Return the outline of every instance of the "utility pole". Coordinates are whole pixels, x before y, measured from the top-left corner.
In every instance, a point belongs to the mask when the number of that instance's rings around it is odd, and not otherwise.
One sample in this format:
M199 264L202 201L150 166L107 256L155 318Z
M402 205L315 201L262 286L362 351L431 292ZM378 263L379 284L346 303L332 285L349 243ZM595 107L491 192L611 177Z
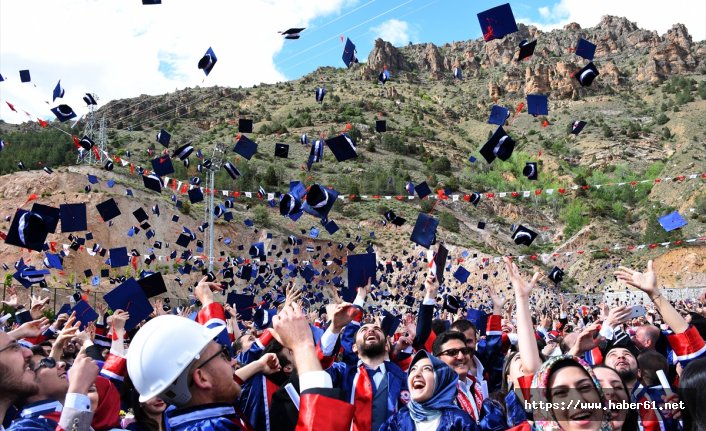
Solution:
M209 192L207 195L207 199L205 220L208 224L208 267L209 271L213 271L214 258L214 221L215 199L214 186L215 188L215 175L222 167L228 147L223 143L216 143L213 148L211 160L211 166L208 170L207 177L207 181Z
M86 124L83 134L95 142L95 146L98 151L98 158L93 150L87 150L79 151L76 164L84 163L89 165L98 164L103 165L107 159L106 155L107 143L107 126L105 116L101 117L99 124L97 126L96 105L91 104L88 106L89 110L86 119ZM98 96L92 93L92 97L98 101Z

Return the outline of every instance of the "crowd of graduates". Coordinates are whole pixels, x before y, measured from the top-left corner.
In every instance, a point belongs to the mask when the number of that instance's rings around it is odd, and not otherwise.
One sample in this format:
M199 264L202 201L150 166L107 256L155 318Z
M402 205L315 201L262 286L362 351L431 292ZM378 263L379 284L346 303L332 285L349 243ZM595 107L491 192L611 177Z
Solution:
M5 430L104 430L119 429L139 431L229 430L528 430L706 430L706 297L673 303L660 292L651 261L644 273L619 266L614 276L649 296L644 315L636 316L634 304L577 304L562 300L537 300L549 294L537 287L540 273L527 280L510 257L504 260L511 290L486 287L492 308L484 327L478 327L463 306L451 314L432 270L427 273L412 311L391 322L365 304L377 287L371 282L358 289L354 302L345 302L333 291L325 309L308 311L301 291L293 281L275 302L278 312L245 321L234 304L220 303L222 284L204 277L193 289L201 309L190 319L188 310L170 314L155 306L155 314L126 330L130 309L106 313L107 307L97 304L98 318L86 325L75 312L60 314L53 321L41 316L47 300L35 296L24 308L13 295L5 304L35 319L20 325L7 318L0 336L0 412ZM472 303L473 290L461 297Z

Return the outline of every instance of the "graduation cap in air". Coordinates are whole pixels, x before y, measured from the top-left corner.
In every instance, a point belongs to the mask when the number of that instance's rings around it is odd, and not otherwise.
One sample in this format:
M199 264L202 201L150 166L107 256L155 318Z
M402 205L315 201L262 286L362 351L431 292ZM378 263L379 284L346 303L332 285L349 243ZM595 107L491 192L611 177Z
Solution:
M397 226L402 226L406 221L404 218L397 216L391 209L384 214L385 219L393 224Z
M240 136L233 150L233 151L250 160L257 151L258 145L253 141L244 135L240 135Z
M427 181L424 181L416 186L414 189L418 195L419 199L423 199L427 196L431 194L431 190L426 182Z
M460 304L459 301L456 296L452 295L448 295L444 296L443 309L455 314L458 310L460 308Z
M468 270L461 266L459 266L453 275L455 279L462 283L466 283L470 274Z
M579 40L575 49L575 54L587 60L592 61L595 55L596 45L582 38Z
M486 42L496 39L501 39L506 35L519 31L510 5L511 4L507 3L502 5L492 8L477 14L483 37Z
M357 151L355 143L349 135L344 133L336 137L328 139L325 142L339 162L355 158L357 157Z
M440 221L427 213L419 213L418 217L415 223L410 240L428 249L433 244L436 242L436 230Z
M537 236L537 233L521 225L519 226L512 235L512 239L514 240L515 244L520 245L530 246L534 240Z
M289 148L289 144L277 143L275 146L274 157L284 158L288 158Z
M389 79L390 77L390 73L385 67L384 70L379 74L378 78L378 82L384 85Z
M56 98L63 98L65 94L65 90L62 88L61 84L61 80L59 80L55 87L53 91L53 100L51 101L55 101Z
M432 262L430 262L431 269L431 273L435 275L440 285L444 282L444 271L448 255L448 250L442 245L444 244L439 244L438 248L433 258Z
M59 216L61 223L61 228L63 233L82 231L87 230L86 205L85 203L77 203L75 204L61 204L59 210Z
M107 160L104 165L104 169L108 171L112 171L114 168L114 163L112 162L113 161Z
M97 105L97 102L92 94L88 93L87 92L83 98L84 102L89 106L93 105Z
M125 329L129 331L140 323L141 321L146 319L154 310L147 297L138 283L134 278L130 277L112 290L104 295L104 300L113 311L120 309L129 313L129 318L125 324Z
M320 162L323 158L324 150L324 141L320 139L316 139L313 143L311 147L310 154L307 163L307 168L310 169L312 164Z
M21 161L20 160L17 164L18 169L23 170L27 169L26 168L23 162Z
M387 132L386 131L386 120L376 120L376 124L375 128L376 132L381 133Z
M591 86L593 81L599 74L599 72L595 65L591 62L573 75L579 82L582 87L586 87Z
M159 271L146 276L136 281L144 293L146 297L150 298L168 292L162 275Z
M149 219L149 217L146 212L142 207L140 207L132 213L138 223L142 223Z
M159 193L161 193L162 186L162 182L160 178L154 174L146 175L142 175L143 183L144 187Z
M358 63L358 60L356 56L356 48L352 41L348 38L347 38L342 56L342 60L348 69L352 63Z
M475 206L477 206L481 199L481 194L477 192L473 192L470 196L470 202Z
M161 0L142 0L142 4L145 5L156 5L161 4Z
M502 127L498 127L491 137L480 150L481 155L483 156L488 163L491 163L496 157L504 161L508 160L512 154L515 146L514 140L506 133Z
M203 70L206 76L208 76L215 65L217 61L217 58L212 48L210 46L207 51L202 58L198 61L198 68Z
M250 257L255 258L263 257L266 255L265 252L265 246L263 242L259 242L257 243L253 243L249 249L249 253Z
M168 155L164 155L154 159L151 162L154 173L160 177L171 174L175 172L171 159Z
M302 207L303 210L312 215L317 216L325 220L338 197L339 193L333 189L329 189L324 186L317 184L313 184L309 189L306 195L304 204Z
M325 87L321 86L323 87L317 87L315 90L315 96L316 102L321 103L322 103L326 93L326 91Z
M81 299L79 299L71 311L72 313L76 313L76 320L81 322L81 327L84 328L89 324L94 321L98 318L98 313L92 308L88 302Z
M522 40L519 45L519 55L517 60L520 61L533 55L536 45L537 41L536 40L529 42L526 40Z
M69 105L61 104L51 109L51 111L57 118L61 122L65 122L72 119L77 117L77 115Z
M201 202L204 200L204 196L202 190L198 186L188 190L189 201L190 199L191 204L193 204Z
M49 231L47 224L44 218L40 213L18 209L16 212L5 241L8 244L41 252L45 241Z
M295 40L300 38L300 33L306 28L291 28L280 33L283 34L285 39Z
M324 227L329 234L333 234L339 230L339 226L333 220L329 220L324 226Z
M485 335L485 331L487 327L488 315L482 310L470 308L467 311L466 316L467 320L471 321L477 329L480 335Z
M454 78L457 79L462 80L462 69L459 67L454 67L453 74Z
M538 171L537 162L526 162L525 166L523 170L523 175L529 179L530 180L537 180L538 178Z
M231 162L227 162L224 164L224 168L229 175L233 180L237 180L241 175L241 173Z
M121 247L117 248L113 248L109 250L109 256L111 268L115 268L127 266L129 261L128 255L126 247Z
M53 172L53 170L48 166L44 166L43 169L47 174L52 174Z
M347 288L341 292L341 297L347 302L352 302L356 295L356 288L367 285L368 278L372 278L373 284L377 284L376 275L377 267L376 260L377 262L376 254L372 253L365 253L363 254L349 255L347 259L348 277L348 281Z
M579 120L575 120L571 125L571 130L570 134L577 135L583 130L587 123L586 121Z
M528 113L534 116L541 115L548 115L548 96L541 94L528 94L527 97Z
M109 199L96 205L97 210L103 220L104 221L108 221L113 219L121 214L120 210L117 204L113 198Z
M300 137L300 143L303 145L308 145L309 142L308 137L306 133L303 133Z
M239 118L238 123L238 132L241 133L252 133L253 129L253 120L251 119Z
M658 218L659 223L666 232L669 232L678 229L682 228L688 224L686 220L677 212L679 211L674 211L674 212Z
M399 326L401 322L401 318L397 316L385 311L385 314L381 322L381 328L384 334L389 337L393 337Z
M19 73L21 82L25 83L27 82L31 82L31 78L30 71L28 70L20 70Z
M171 135L166 130L162 129L156 135L157 142L164 146L168 148L170 143Z
M89 150L95 146L95 142L89 137L87 136L83 136L83 138L79 141L79 145L85 150Z
M254 299L255 301L255 295L241 294L234 292L229 292L227 298L227 303L233 305L237 311L243 321L248 321L252 320L253 316L253 312L255 308Z
M559 268L555 265L548 275L548 278L556 284L560 283L563 279L564 274L563 270Z
M491 112L487 122L490 124L495 124L499 126L503 126L510 115L509 109L503 106L493 105L491 109Z
M279 206L280 214L284 216L290 216L301 212L302 208L302 201L295 195L291 193L287 193L282 195Z
M194 147L189 144L186 144L176 149L172 156L173 157L179 157L180 160L184 160L188 158L193 152L194 151Z

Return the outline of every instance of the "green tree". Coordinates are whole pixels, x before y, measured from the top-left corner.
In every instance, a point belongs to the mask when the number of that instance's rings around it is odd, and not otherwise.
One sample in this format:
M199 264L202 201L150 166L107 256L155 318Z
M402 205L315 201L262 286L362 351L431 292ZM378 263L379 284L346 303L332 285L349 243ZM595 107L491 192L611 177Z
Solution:
M266 207L264 206L256 206L253 210L253 220L257 226L264 227L271 227L271 222L270 217Z
M445 211L440 214L439 219L439 225L444 228L450 231L455 232L459 232L460 228L459 223L456 217L450 212Z

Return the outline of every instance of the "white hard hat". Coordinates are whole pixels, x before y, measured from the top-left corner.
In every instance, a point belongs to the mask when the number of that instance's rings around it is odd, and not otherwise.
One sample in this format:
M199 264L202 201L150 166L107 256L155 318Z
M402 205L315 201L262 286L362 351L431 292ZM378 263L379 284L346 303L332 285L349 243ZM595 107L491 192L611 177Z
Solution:
M184 371L196 360L200 358L200 352L224 329L222 325L211 328L201 325L187 318L173 315L162 315L150 320L137 332L130 345L127 355L127 367L129 376L140 395L139 401L144 402L159 395L165 402L179 406L186 404L192 398L188 388L188 377Z

